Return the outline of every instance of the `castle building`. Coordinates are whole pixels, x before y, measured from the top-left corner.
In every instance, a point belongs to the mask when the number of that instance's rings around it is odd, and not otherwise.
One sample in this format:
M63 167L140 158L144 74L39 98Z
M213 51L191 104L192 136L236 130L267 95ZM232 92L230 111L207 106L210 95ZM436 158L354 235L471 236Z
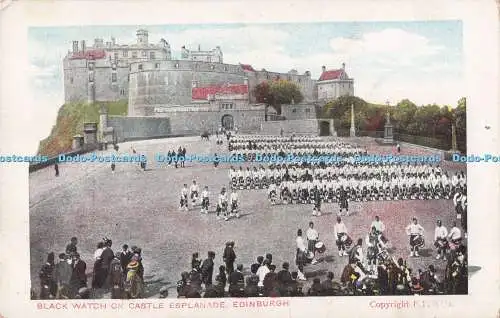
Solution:
M266 105L258 104L254 92L255 87L265 81L287 80L297 84L304 98L300 104L282 108L281 120L285 117L294 120L312 120L316 118L315 107L343 95L352 95L354 91L354 80L347 75L344 63L341 69L327 71L325 66L319 79L313 79L309 71L300 74L295 68L286 73L255 69L252 65L240 63L236 64L224 64L222 51L220 47L208 51L192 50L182 47L180 58L176 59L172 57L170 44L162 38L157 44L149 43L148 30L140 29L136 33L136 43L127 45L117 44L114 38L104 44L103 39L95 39L93 46L87 49L85 41L73 41L73 48L63 60L65 98L65 102L91 102L128 100L128 119L108 118L108 127L115 127L115 132L130 139L134 131L144 129L143 133L150 136L152 131L156 129L155 136L164 135L168 130L170 134L185 135L205 129L213 130L221 126L230 129L237 125L243 131L256 131L270 110ZM146 117L158 128L149 130ZM300 129L304 125L298 124L295 129Z
M324 103L335 99L340 96L349 95L354 95L354 80L348 77L347 73L345 71L345 63L343 63L341 69L327 70L325 66L322 66L322 73L316 84L317 86L317 94L319 102Z
M201 47L198 45L198 51L191 51L187 49L184 45L181 49L181 59L211 63L223 63L223 55L221 50L219 46L214 49L210 51L201 51Z

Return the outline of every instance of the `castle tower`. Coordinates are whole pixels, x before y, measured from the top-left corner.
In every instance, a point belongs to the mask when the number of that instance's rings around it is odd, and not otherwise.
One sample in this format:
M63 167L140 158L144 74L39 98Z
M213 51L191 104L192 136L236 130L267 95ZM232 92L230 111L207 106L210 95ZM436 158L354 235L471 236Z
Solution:
M137 44L140 46L147 46L148 44L148 31L144 29L140 29L136 31L137 40Z
M79 50L79 42L77 41L73 41L73 53L77 53Z

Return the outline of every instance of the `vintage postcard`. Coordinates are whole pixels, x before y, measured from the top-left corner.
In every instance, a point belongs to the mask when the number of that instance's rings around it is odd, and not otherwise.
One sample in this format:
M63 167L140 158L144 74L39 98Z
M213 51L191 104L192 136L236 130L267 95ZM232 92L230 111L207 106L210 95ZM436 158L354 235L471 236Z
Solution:
M189 2L50 2L5 4L1 27L2 92L1 115L1 245L9 254L0 261L5 274L0 282L0 317L138 314L175 317L265 315L284 317L355 315L497 317L499 310L498 199L498 46L496 5L493 1L431 2L421 8L404 2Z

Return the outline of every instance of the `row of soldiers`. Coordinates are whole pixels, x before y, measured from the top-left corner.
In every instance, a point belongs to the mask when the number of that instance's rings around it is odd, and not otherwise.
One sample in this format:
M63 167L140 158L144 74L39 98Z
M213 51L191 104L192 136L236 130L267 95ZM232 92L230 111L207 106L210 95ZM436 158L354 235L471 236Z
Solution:
M292 141L288 140L289 141L285 141L274 143L263 142L259 143L252 141L236 142L230 141L229 146L229 151L243 151L245 152L249 150L269 151L273 152L277 151L290 150L306 150L308 151L318 149L316 150L320 150L328 148L333 149L356 149L360 151L365 151L361 147L342 142L309 141L305 142Z
M140 298L143 293L143 282L144 268L142 264L142 250L134 245L130 251L127 244L122 246L122 251L114 253L112 249L112 241L106 238L97 244L97 249L94 253L94 264L92 274L91 289L88 285L87 264L80 257L77 247L78 239L73 236L64 253L59 254L59 262L55 263L54 252L48 253L47 262L42 267L39 275L41 286L40 299L55 299L92 298L97 290L110 290L112 298L117 299Z

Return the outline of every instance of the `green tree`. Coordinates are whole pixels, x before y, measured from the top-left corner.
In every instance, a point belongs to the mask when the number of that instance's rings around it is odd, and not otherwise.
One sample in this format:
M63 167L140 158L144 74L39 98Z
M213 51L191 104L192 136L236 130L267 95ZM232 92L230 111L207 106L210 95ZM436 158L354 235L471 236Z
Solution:
M303 101L303 96L298 85L290 81L284 80L279 80L277 81L263 82L257 85L254 90L254 95L258 103L264 103L275 108L279 115L281 113L281 106L287 104L295 103L299 103Z
M417 105L411 101L407 99L402 99L395 107L391 116L394 120L395 128L404 132L410 132L410 127L415 127L415 125L410 125L413 123L413 119L417 110Z

